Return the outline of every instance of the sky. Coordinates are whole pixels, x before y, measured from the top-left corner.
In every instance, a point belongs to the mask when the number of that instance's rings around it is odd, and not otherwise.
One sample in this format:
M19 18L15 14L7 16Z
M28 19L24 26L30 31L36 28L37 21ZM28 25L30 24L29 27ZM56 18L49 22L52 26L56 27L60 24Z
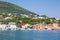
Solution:
M29 10L36 13L36 14L41 15L46 15L50 17L60 18L60 14L59 16L60 12L60 0L0 0L1 1L9 2L17 5Z

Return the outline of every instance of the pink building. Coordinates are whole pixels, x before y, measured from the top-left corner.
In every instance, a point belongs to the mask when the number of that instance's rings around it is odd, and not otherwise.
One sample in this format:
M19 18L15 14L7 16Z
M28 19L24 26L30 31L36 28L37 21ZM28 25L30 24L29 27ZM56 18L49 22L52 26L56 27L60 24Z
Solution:
M52 23L54 24L49 24L48 27L48 29L54 29L58 28L58 24L56 23Z
M44 24L35 24L33 25L34 29L38 30L46 28L46 25Z
M24 29L28 27L28 26L32 26L29 24L23 24L20 26Z
M58 23L55 23L53 24L54 28L58 28L58 26L59 28Z

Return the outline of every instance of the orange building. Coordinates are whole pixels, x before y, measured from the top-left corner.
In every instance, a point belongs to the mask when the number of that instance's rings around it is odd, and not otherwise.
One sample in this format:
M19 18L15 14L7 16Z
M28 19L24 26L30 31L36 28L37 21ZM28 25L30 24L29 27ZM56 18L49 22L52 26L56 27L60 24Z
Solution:
M43 29L47 26L44 24L34 24L33 28L34 26L34 29L38 30Z
M54 29L58 28L58 24L56 23L52 23L54 24L49 24L48 27L48 29Z
M49 24L48 27L48 29L53 29L54 28L53 24Z

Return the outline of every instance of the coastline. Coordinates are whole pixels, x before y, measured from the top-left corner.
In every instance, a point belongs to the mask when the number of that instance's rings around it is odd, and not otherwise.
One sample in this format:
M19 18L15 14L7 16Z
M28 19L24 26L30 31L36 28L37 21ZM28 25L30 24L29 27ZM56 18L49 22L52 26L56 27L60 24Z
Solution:
M24 31L60 31L60 28L56 29L37 29L39 30L35 29L28 29L20 28L16 28L12 29L8 28L9 29L4 29L0 30L1 31L7 31L7 30L11 31L15 31L19 30Z

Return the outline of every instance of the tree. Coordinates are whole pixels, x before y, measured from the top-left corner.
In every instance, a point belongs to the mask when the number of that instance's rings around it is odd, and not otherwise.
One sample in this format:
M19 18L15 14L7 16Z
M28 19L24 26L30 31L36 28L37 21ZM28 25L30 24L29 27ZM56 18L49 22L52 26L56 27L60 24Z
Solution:
M51 24L50 20L49 19L45 19L44 23L45 21L45 24Z

